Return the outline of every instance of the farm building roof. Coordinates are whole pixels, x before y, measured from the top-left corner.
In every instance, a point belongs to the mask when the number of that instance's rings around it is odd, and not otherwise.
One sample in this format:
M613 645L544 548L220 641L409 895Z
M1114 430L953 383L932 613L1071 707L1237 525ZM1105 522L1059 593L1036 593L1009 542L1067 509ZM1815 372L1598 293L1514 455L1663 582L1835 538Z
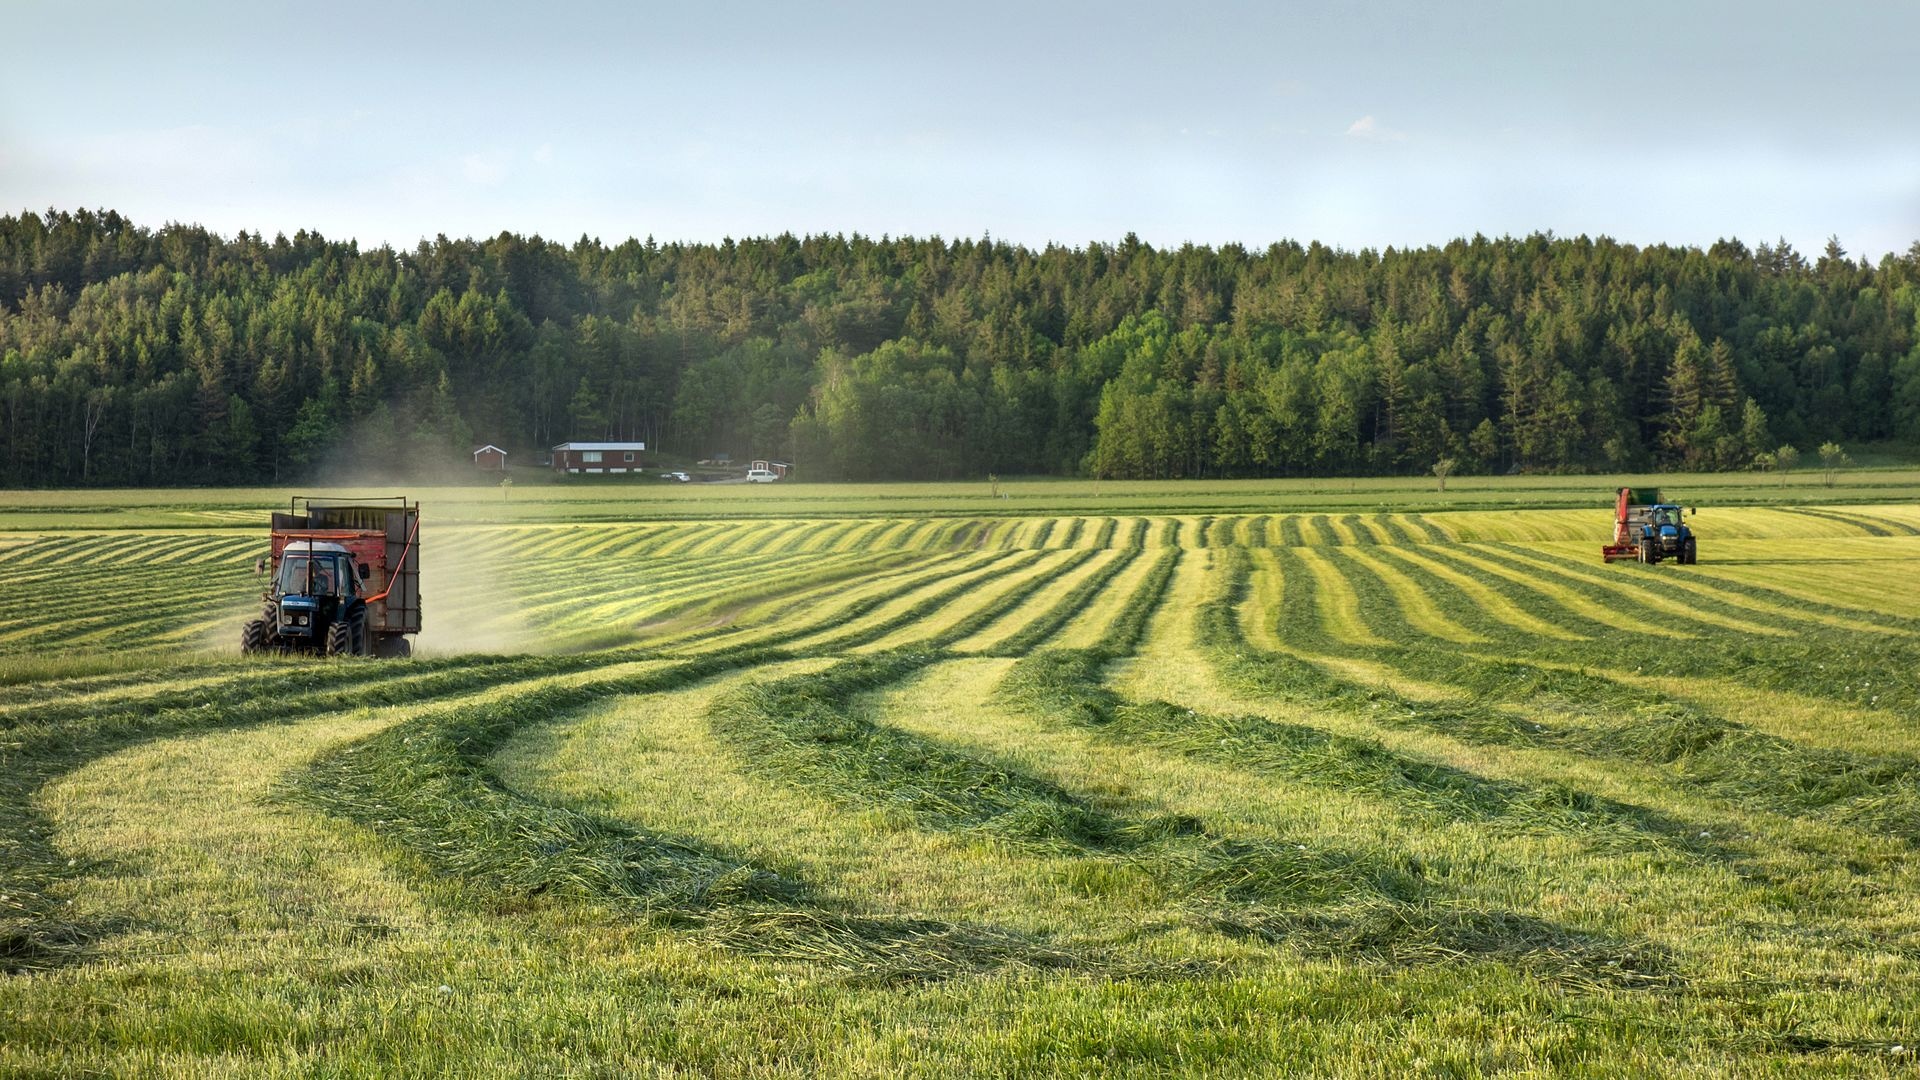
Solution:
M488 444L473 451L473 455L477 457L480 454L489 451L497 452L503 455L507 454L507 450L490 444Z
M643 442L569 442L556 445L552 448L555 452L570 450L604 451L609 450L645 450L647 445Z

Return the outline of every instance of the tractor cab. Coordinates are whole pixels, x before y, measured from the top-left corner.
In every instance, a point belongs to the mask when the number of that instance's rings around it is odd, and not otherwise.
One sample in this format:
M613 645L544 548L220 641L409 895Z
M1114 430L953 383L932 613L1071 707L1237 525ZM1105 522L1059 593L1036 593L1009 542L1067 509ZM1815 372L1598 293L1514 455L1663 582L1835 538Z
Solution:
M1668 557L1684 564L1693 564L1696 546L1690 528L1682 521L1685 511L1680 505L1663 503L1648 507L1645 524L1641 527L1640 542L1640 557L1643 562L1658 562Z
M363 616L365 606L359 585L362 575L350 552L342 544L305 540L288 542L281 553L278 568L268 598L273 634L291 645L304 641L316 645L329 645L329 635L340 636L335 624L351 629Z

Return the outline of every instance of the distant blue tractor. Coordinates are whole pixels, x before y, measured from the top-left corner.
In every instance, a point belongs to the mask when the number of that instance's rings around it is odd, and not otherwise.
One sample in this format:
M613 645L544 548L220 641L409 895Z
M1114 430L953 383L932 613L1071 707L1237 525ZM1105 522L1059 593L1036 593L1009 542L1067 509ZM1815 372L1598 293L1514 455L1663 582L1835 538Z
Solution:
M1684 523L1683 516L1691 512L1678 505L1661 501L1658 490L1621 488L1617 492L1614 542L1603 546L1603 558L1608 562L1629 558L1648 564L1656 564L1665 559L1673 559L1684 566L1696 563L1696 541L1690 528Z

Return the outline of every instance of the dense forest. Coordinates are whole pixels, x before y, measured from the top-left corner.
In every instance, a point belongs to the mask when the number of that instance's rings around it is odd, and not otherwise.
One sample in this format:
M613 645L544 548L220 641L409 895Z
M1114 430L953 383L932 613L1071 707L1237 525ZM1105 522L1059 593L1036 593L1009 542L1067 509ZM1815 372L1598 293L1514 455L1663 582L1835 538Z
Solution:
M480 441L528 455L565 439L644 439L670 457L787 456L801 478L904 479L1042 473L1135 477L1266 476L1425 472L1445 458L1460 472L1754 467L1781 445L1920 439L1920 245L1876 265L1850 258L1836 239L1813 261L1786 244L1640 247L1582 237L1470 238L1439 248L1344 251L1315 243L1157 249L1136 240L1037 250L994 241L790 235L706 244L500 236L367 250L312 234L220 236L193 225L144 228L109 210L0 216L0 486L173 485L296 481L334 464L459 462Z

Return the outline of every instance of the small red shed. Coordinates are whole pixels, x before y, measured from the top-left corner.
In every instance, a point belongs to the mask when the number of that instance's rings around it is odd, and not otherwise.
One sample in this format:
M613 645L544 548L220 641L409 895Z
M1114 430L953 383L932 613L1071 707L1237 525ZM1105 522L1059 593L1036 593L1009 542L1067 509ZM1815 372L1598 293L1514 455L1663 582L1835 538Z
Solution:
M502 473L507 471L507 453L504 449L489 444L473 451L473 459L476 470L483 472L498 472Z

